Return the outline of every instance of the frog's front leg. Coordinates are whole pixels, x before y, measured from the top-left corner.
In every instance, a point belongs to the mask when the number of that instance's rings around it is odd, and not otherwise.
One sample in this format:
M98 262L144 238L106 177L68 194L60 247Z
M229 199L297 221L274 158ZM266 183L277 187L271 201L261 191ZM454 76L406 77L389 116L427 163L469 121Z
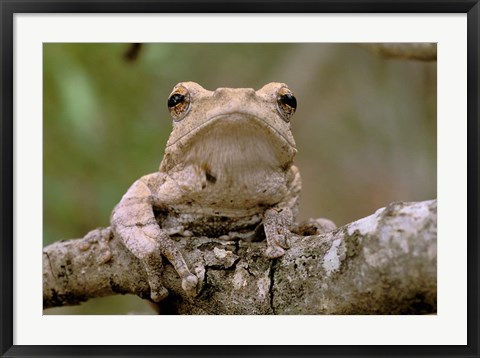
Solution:
M263 224L267 242L267 248L265 253L268 258L272 259L280 257L285 254L285 249L289 248L290 230L292 223L292 217L291 210L288 208L275 207L267 210L264 215Z
M291 233L291 228L298 211L298 205L301 188L301 180L299 171L297 167L293 165L288 169L287 176L287 193L285 197L281 202L265 211L264 215L263 224L267 243L266 256L271 259L282 257L285 253L285 249L289 248L289 244Z
M183 256L165 231L161 229L156 220L153 209L153 204L159 201L155 196L156 189L165 181L161 173L155 173L145 176L138 180L132 185L112 212L111 223L114 234L121 239L129 250L143 263L147 273L148 280L151 290L151 300L158 302L167 296L168 292L163 286L161 279L163 268L161 255L166 257L173 266L182 280L182 288L191 295L195 295L198 278L190 272Z
M297 167L292 165L287 173L287 194L282 202L266 210L264 214L263 224L267 242L266 257L273 259L283 256L290 245L289 243L292 233L299 235L313 235L320 234L334 230L336 226L331 220L323 218L313 219L306 220L299 224L294 221L298 211L298 205L301 188L301 179L299 171Z

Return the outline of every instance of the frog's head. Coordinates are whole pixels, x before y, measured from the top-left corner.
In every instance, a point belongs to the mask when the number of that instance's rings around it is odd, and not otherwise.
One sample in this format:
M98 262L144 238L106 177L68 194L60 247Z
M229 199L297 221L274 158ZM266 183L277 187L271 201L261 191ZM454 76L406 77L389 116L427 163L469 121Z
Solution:
M266 165L273 168L288 168L291 164L297 149L290 127L290 120L296 109L296 99L284 83L270 83L257 90L246 88L219 88L214 91L208 91L195 82L183 82L176 85L168 99L168 107L173 119L173 129L169 138L160 170L167 171L179 163L198 162L224 166L253 165Z

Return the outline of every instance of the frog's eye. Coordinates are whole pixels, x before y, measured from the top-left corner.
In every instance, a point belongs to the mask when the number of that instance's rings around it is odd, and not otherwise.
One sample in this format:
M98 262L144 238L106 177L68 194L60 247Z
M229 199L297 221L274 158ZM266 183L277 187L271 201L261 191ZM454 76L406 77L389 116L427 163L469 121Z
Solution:
M190 107L190 95L187 89L182 86L178 86L180 87L175 88L171 95L169 97L167 103L170 113L174 120L178 121L184 118L188 111Z
M289 122L295 111L297 107L297 103L296 99L290 90L285 87L283 87L278 90L277 95L277 106L280 113L285 121Z

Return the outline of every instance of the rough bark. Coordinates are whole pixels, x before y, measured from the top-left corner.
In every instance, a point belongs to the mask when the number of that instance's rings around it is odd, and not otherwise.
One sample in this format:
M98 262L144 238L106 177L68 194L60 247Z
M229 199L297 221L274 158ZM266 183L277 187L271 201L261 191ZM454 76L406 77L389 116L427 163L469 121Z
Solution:
M196 297L187 297L180 286L180 280L173 268L167 263L162 279L171 294L162 304L164 312L186 314L419 314L436 312L436 273L437 201L433 200L415 203L393 203L369 216L323 235L293 238L291 247L283 258L272 260L264 258L265 243L228 242L206 238L174 238L202 284ZM45 308L57 306L77 304L90 298L116 294L133 294L148 299L149 289L143 265L112 234L110 228L92 230L83 238L57 242L43 249L43 300Z

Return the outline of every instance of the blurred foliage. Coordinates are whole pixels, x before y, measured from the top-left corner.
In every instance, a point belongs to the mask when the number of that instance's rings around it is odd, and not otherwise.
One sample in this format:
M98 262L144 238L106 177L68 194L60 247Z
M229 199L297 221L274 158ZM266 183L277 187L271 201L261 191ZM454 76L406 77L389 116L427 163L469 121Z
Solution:
M127 57L132 44L66 44L44 43L44 163L44 246L59 239L81 237L94 228L108 225L111 210L132 183L141 176L157 170L172 125L165 100L177 82L192 80L211 90L220 87L251 87L257 89L270 81L286 82L298 98L298 110L291 121L298 148L296 162L302 174L303 184L300 218L325 216L341 225L370 214L393 201L419 201L436 197L436 63L385 59L360 46L352 44L145 44L140 47L136 58ZM124 310L154 312L138 298L116 298L95 304L97 300L74 309L61 309L59 313L120 313Z

